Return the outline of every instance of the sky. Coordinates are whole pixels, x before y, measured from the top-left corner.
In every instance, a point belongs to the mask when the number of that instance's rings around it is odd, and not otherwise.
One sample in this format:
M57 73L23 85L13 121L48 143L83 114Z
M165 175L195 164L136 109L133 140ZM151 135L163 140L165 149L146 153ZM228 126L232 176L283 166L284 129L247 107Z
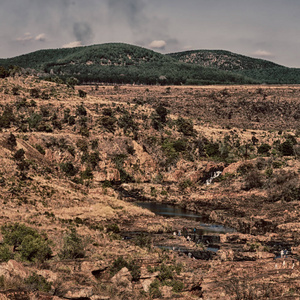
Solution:
M0 0L0 58L8 58L42 49L49 49L80 46L113 42L121 42L141 46L162 53L204 49L225 50L253 57L265 59L290 67L300 67L300 0Z

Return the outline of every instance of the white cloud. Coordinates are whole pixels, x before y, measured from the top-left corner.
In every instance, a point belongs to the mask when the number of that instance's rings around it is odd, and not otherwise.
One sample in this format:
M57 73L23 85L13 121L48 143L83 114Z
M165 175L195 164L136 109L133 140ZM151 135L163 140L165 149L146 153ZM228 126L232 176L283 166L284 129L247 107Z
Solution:
M258 57L269 58L274 57L273 53L272 53L268 51L262 50L258 50L254 52L251 54Z
M65 44L61 47L64 48L70 48L83 46L81 41L74 41L67 44Z
M46 35L43 33L40 34L35 37L36 42L37 41L39 41L44 42L46 39Z
M30 32L25 33L22 37L20 37L16 38L16 41L21 42L27 42L33 40L33 37Z
M156 40L152 41L149 45L150 48L160 49L164 49L167 44L164 40Z

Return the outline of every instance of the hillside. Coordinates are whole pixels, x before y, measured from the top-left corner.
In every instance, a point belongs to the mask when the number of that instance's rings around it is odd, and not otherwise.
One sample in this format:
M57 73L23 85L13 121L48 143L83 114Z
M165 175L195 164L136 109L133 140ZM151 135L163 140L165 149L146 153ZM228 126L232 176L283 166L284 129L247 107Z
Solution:
M171 57L182 62L187 63L197 64L206 67L214 68L224 70L238 70L261 69L279 67L283 67L272 62L260 59L257 59L223 50L190 50L192 51L187 51L167 54Z
M0 203L0 297L4 299L88 299L192 299L196 297L231 300L238 297L239 293L251 293L253 299L298 297L300 293L299 277L300 273L300 203L300 159L300 89L296 86L211 86L199 87L146 85L93 85L73 86L46 81L34 76L9 76L0 80L0 184L1 188ZM169 204L173 207L186 208L201 216L201 222L177 217L166 218L134 205L140 201ZM203 222L213 223L212 227L226 226L237 231L217 234L203 232ZM186 239L193 229L198 229L196 242ZM288 249L289 256L285 259L279 255L281 249ZM212 179L217 171L219 176Z
M283 84L294 83L300 83L300 69L294 68L288 68L266 60L258 59L222 50L193 50L191 51L187 51L167 54L168 56L184 63L199 65L205 67L214 68L220 70L229 71L249 77L262 83L276 84L277 83Z
M156 84L226 84L230 83L239 84L254 83L255 81L244 76L223 71L179 62L168 56L144 48L126 44L118 43L105 44L64 49L46 50L42 50L13 58L0 60L0 65L7 68L11 65L15 65L25 69L34 69L39 75L53 80L58 77L64 80L70 77L75 77L81 82L133 83Z

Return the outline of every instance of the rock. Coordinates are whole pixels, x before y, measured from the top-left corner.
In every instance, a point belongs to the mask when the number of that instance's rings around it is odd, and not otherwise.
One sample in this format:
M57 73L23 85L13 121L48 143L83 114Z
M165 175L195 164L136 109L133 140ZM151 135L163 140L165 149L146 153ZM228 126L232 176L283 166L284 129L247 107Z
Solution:
M229 249L227 250L223 249L221 249L217 251L217 257L222 261L233 261L234 257L234 253L233 250Z
M10 278L16 276L18 276L23 279L27 278L29 275L29 273L24 266L20 263L14 260L9 260L8 262L0 265L0 276L4 276L6 278Z
M93 296L93 288L91 287L82 287L76 286L78 287L72 287L64 296L64 298L71 299L89 298Z
M36 274L43 276L48 282L52 282L52 283L56 281L57 281L58 278L57 274L49 270L40 270L36 272L38 273Z
M153 278L149 278L144 280L140 280L140 281L142 285L143 289L146 293L149 292L150 286L155 279L154 276Z
M93 295L94 296L90 297L90 300L108 300L111 298L109 296L105 296Z
M159 289L161 293L163 298L167 298L171 299L172 295L172 287L168 286L163 286L159 288Z
M111 282L117 286L118 286L119 289L122 289L128 291L132 291L132 285L131 280L132 282L132 276L129 271L126 267L124 267L114 276L112 277Z
M14 260L9 260L7 264L7 267L9 271L10 272L14 275L16 275L22 278L27 278L29 275L29 273L24 266L20 263Z
M143 268L142 266L141 271L140 279L146 279L153 278L158 276L160 272L159 271L151 273L147 271L147 270L144 266Z

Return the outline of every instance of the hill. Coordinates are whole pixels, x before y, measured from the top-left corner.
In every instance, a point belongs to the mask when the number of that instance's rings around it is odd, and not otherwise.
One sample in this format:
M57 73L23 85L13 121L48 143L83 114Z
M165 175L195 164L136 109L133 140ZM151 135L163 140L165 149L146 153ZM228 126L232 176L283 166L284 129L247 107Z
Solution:
M71 77L75 77L81 82L133 83L156 84L223 84L234 83L238 84L255 83L256 81L242 75L200 66L183 63L169 56L158 53L151 50L136 46L120 43L110 43L98 45L62 49L42 50L12 58L0 60L0 65L7 67L11 65L16 65L22 68L36 70L42 77L48 77L53 79L58 76L63 79Z
M251 78L260 82L274 84L279 83L283 84L294 83L300 83L300 68L289 68L266 60L254 58L222 50L190 50L192 51L187 51L167 54L168 56L184 63L199 65L205 67L214 68L219 70L230 71Z

